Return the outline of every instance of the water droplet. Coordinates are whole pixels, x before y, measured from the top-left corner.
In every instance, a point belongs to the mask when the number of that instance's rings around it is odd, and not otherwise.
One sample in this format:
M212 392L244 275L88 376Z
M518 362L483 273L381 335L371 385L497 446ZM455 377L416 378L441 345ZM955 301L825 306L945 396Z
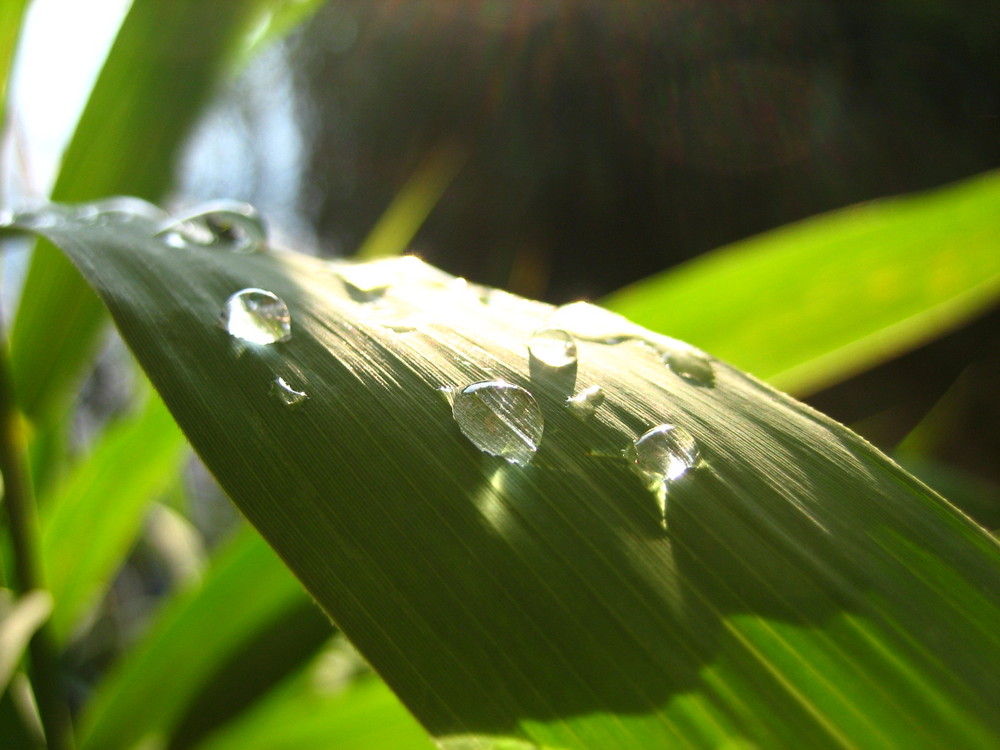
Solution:
M574 415L582 419L589 419L595 412L604 402L605 398L605 394L603 390L600 386L594 385L582 390L570 397L566 401L566 405Z
M7 209L2 209L0 212L0 227L7 227L12 226L15 220L14 214L11 210Z
M152 222L161 223L169 218L166 212L154 205L142 199L130 196L115 196L93 202L80 208L85 217L89 216L99 223L106 224L132 221L136 219L142 219Z
M584 302L575 302L558 307L553 313L549 322L550 326L564 329L579 339L601 343L614 344L641 337L645 330L621 316L592 304Z
M205 247L217 247L232 252L248 254L259 252L266 237L266 229L258 211L252 205L236 201L217 201L200 205L191 211L176 218L156 233L170 245L176 247L190 244Z
M646 481L648 487L658 498L664 525L666 521L667 494L670 484L683 476L700 462L700 452L695 438L683 428L668 424L662 424L651 429L638 438L634 442L625 452L625 456L630 462L634 471Z
M297 406L309 398L308 393L293 388L284 378L279 376L273 382L270 389L272 394L287 406Z
M235 293L228 299L220 316L219 324L232 336L254 344L269 344L286 341L291 337L290 314L286 303L270 291L254 288L248 288Z
M34 209L21 210L14 214L12 224L23 229L37 230L54 228L62 223L65 212L62 207L53 206Z
M501 379L474 383L464 388L453 397L453 415L461 431L477 448L490 455L502 457L513 464L524 464L529 462L538 448L542 435L544 422L540 408L532 395L526 390Z
M564 330L556 328L543 328L536 331L532 336L528 344L529 351L532 357L553 368L564 368L577 363L577 346L572 336Z
M708 386L714 385L715 375L713 366L709 358L705 354L691 346L679 342L665 350L662 355L663 360L675 374L687 381L697 385Z

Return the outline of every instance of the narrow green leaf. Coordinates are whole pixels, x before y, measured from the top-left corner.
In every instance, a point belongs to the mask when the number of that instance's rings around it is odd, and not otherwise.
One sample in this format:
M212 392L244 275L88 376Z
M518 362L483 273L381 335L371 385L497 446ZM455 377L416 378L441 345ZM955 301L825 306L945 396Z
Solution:
M187 444L160 399L153 395L140 412L108 428L81 462L40 501L41 552L47 584L56 602L52 618L52 632L57 641L64 642L72 635L73 630L97 601L133 545L150 502L165 490L178 470Z
M18 598L8 589L0 589L0 696L5 692L17 666L25 651L31 638L38 628L45 622L52 610L52 597L48 592L41 590L34 590Z
M6 123L6 108L9 76L17 45L24 16L29 4L29 0L8 0L0 5L0 131Z
M1000 615L1000 547L992 537L853 433L720 361L703 360L681 344L590 305L553 308L493 290L470 287L409 257L356 266L279 252L241 256L216 248L167 246L141 220L115 227L83 224L66 216L44 231L65 249L106 301L123 335L191 441L224 488L423 725L458 748L473 734L560 748L713 747L749 742L762 747L995 748L1000 742L1000 637L994 625ZM292 338L267 345L244 343L217 325L218 314L231 294L248 286L268 290L288 302ZM531 391L545 421L536 455L524 447L539 436L537 417L522 392L505 390L510 412L470 409L458 425L441 390L499 378ZM654 463L672 482L633 471L651 460L644 442L638 459L624 450L649 429L668 422L692 435L702 460L676 452ZM575 335L579 362L558 369L526 356L529 336L545 324ZM593 413L566 407L568 395L596 384L606 397ZM309 397L291 407L276 389L277 377ZM495 452L514 450L520 466L478 450L467 434ZM251 599L216 615L241 618ZM89 747L112 747L91 731Z
M115 666L94 694L80 719L80 749L109 750L134 748L141 742L166 743L176 725L211 676L272 620L307 599L301 587L258 536L246 529L217 554L201 585L181 593L168 604L147 636Z
M259 628L252 638L246 638L243 642L200 688L172 729L168 748L185 748L194 746L204 737L220 727L227 725L261 700L265 700L281 681L312 659L330 639L333 631L329 618L305 595L300 600ZM276 567L281 562L274 560Z
M124 193L157 200L171 184L175 154L218 79L243 50L244 39L251 30L258 28L272 10L285 8L289 0L134 0L68 147L53 192L53 200L77 201ZM43 241L33 254L11 335L13 377L23 412L35 419L62 408L90 357L105 316L99 301L64 256Z
M337 691L328 692L318 685L313 670L305 670L271 693L265 701L241 719L228 725L197 747L197 750L327 750L433 750L434 746L423 729L403 707L386 685L373 676L364 677Z
M875 201L806 220L709 253L679 267L630 286L606 298L603 304L642 325L687 340L783 389L805 394L869 367L929 339L995 305L1000 293L1000 173L992 173L925 194Z
M356 258L365 260L402 254L408 249L415 235L460 170L467 157L467 151L454 145L442 145L431 150L424 158L371 230L356 254Z

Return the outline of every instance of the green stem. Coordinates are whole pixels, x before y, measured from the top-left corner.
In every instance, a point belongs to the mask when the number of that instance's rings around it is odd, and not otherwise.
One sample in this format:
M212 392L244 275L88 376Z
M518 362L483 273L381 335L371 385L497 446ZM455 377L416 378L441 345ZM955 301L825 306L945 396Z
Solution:
M38 527L30 481L26 469L23 428L15 402L7 354L7 345L0 320L0 471L3 477L3 504L7 513L13 552L14 584L21 594L43 587L38 551ZM62 694L57 654L48 628L44 626L36 632L29 645L32 684L49 750L71 750L73 743L69 711Z

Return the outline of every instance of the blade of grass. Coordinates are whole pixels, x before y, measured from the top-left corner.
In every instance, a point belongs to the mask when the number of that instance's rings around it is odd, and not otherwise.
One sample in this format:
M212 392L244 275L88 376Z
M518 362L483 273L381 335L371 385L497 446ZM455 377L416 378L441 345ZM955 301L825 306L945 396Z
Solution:
M298 750L386 750L433 750L434 746L423 729L406 711L385 684L372 675L365 676L337 691L327 691L318 685L313 669L305 669L271 693L264 702L241 719L228 725L197 746L197 750L282 750L289 747Z
M643 326L687 340L779 387L797 393L809 393L905 351L994 306L1000 295L1000 173L991 173L924 194L875 201L806 220L726 247L615 292L602 303Z
M1000 547L989 535L850 431L721 362L711 362L714 380L693 382L665 366L661 352L678 353L680 345L588 305L554 309L497 291L469 288L409 257L364 268L378 293L357 300L356 268L289 253L239 255L196 247L167 247L141 221L113 228L66 221L44 230L67 251L106 301L120 329L179 423L223 487L424 726L439 738L497 736L555 747L717 747L726 743L825 748L867 746L989 748L1000 742L1000 639L993 624L1000 615ZM531 390L546 418L541 446L531 463L520 467L481 452L464 436L440 390L500 377ZM660 526L658 499L621 453L638 435L663 422L681 426L693 435L704 461L668 487L667 528ZM267 288L289 303L292 339L269 347L242 344L216 325L219 311L230 294L247 287ZM549 323L576 334L579 359L575 367L554 370L528 360L525 345L533 331ZM567 395L592 384L604 388L606 401L584 422L564 406ZM278 376L309 395L293 408L271 393Z
M31 483L28 476L25 447L26 441L24 426L17 409L8 356L8 347L3 325L0 320L0 473L3 479L3 503L13 560L12 577L16 591L25 596L35 590L44 590L38 546L38 521ZM44 622L31 635L28 646L31 662L31 680L47 745L54 750L68 750L73 747L70 718L57 664L57 658L50 633Z
M427 154L407 181L394 197L391 203L368 234L354 256L359 259L371 259L402 254L407 250L417 232L460 170L466 159L468 153L456 145L443 145L435 148Z
M270 693L282 680L312 659L330 639L333 629L327 616L304 595L299 601L274 617L243 643L211 676L190 700L186 711L171 729L168 746L170 750L193 747L203 738L217 729L228 725L245 712L250 711L261 700L266 701Z
M89 701L80 720L79 743L80 749L109 750L132 748L143 742L166 743L210 678L264 628L291 609L309 601L301 587L258 536L246 528L215 555L200 585L178 594L163 609L149 633L118 662Z
M9 0L0 5L0 133L6 123L6 108L9 77L11 67L16 50L24 16L29 4L29 0Z
M82 460L41 502L41 554L47 581L56 603L52 618L53 637L63 645L100 596L134 543L149 503L165 490L178 470L187 444L160 399L153 394L138 413L110 427Z

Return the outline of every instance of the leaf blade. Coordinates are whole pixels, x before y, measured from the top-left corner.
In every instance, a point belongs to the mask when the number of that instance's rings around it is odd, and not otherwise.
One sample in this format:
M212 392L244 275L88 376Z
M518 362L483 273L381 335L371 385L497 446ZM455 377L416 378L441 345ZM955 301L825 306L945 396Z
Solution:
M985 311L1000 298L1000 232L994 218L1000 207L1000 175L991 173L922 195L881 200L816 217L720 249L663 274L640 281L605 298L605 305L643 325L688 340L784 389L805 394L878 363Z
M586 305L557 313L546 305L460 284L412 259L380 262L389 284L376 303L356 301L344 277L357 269L284 253L247 256L165 247L138 231L111 233L71 226L52 232L103 295L122 331L187 434L229 493L421 722L436 736L499 735L555 747L657 746L714 747L722 740L832 748L865 745L875 734L902 747L933 747L945 736L957 747L992 747L1000 735L993 699L1000 679L1000 642L985 624L1000 613L1000 548L990 536L847 429L718 361L713 386L694 384L670 372L659 351L677 344ZM530 389L546 414L546 436L532 464L517 467L478 451L459 431L438 388L499 376ZM659 526L656 500L621 455L623 446L664 420L686 427L697 439L705 463L670 487L667 535ZM214 324L227 295L248 286L266 287L287 301L292 314L292 339L271 348L246 349ZM554 373L530 365L524 345L533 330L552 319L576 333L580 364L573 373ZM568 392L596 382L608 397L591 422L580 423L561 405ZM271 380L292 373L311 397L295 410L267 394ZM430 317L409 327L383 317L386 308ZM593 331L595 317L622 336L603 337Z

